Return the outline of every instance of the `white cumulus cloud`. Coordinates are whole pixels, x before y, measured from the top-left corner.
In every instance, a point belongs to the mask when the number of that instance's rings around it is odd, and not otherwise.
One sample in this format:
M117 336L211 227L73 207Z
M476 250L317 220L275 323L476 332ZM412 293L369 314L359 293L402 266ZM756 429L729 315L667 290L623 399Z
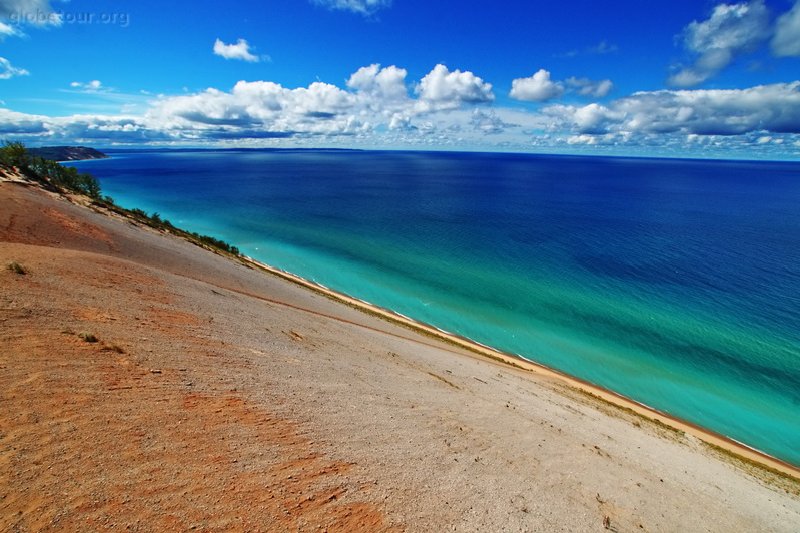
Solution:
M542 111L555 120L554 127L570 129L580 134L596 134L612 132L623 132L643 134L688 134L733 136L762 131L775 133L800 134L800 81L794 83L765 85L742 89L718 90L667 90L648 92L639 92L612 102L607 106L592 104L585 106L551 106Z
M11 35L19 35L23 34L17 28L25 25L36 26L59 26L62 22L61 17L53 11L49 0L0 0L0 22L4 27L0 29L0 34Z
M564 92L564 87L562 83L551 80L551 73L545 69L541 69L531 76L526 78L520 78L512 80L512 88L510 92L511 97L518 100L542 102L560 97Z
M169 144L254 146L477 147L511 149L623 150L628 153L637 146L671 155L702 152L797 155L795 145L800 137L800 81L727 90L667 90L635 93L621 98L584 105L548 104L538 110L484 105L492 101L491 85L476 75L437 65L415 85L405 69L374 64L357 69L341 87L319 81L304 87L288 87L269 81L240 81L227 90L212 88L194 93L141 98L136 105L116 114L111 106L87 107L87 114L64 116L31 115L0 108L0 138L13 138L33 143ZM72 89L81 90L95 86L94 100L113 97L112 104L121 104L133 97L108 90L102 83L76 82ZM564 81L564 91L578 91L589 83Z
M450 71L443 65L437 65L418 85L419 98L409 97L406 81L407 71L394 65L382 68L377 63L359 69L346 81L347 89L317 81L307 87L289 88L270 81L238 82L229 92L211 88L195 94L159 98L146 114L145 119L160 128L183 134L187 132L200 137L217 138L227 135L256 138L314 135L353 135L383 127L393 130L415 130L414 119L420 115L455 110L464 105L492 101L491 86L470 72Z
M427 111L458 108L465 103L472 104L490 102L494 100L494 95L492 91L492 85L468 70L463 72L460 70L450 71L445 65L437 64L420 82L416 89L419 99L417 108L421 111Z
M14 67L9 60L3 57L0 57L0 79L4 80L9 79L16 76L22 76L29 75L29 72L25 69Z
M384 100L402 101L408 98L408 92L405 81L407 74L406 70L393 65L382 69L379 64L373 64L361 68L351 75L347 82L347 86L352 89L378 97Z
M524 101L543 102L561 97L566 91L590 98L603 98L608 95L613 88L613 83L610 79L596 80L585 78L570 77L563 81L552 80L550 71L541 69L531 76L526 78L519 78L512 81L512 88L509 95L515 99Z
M47 134L49 131L45 123L51 119L49 117L20 113L6 109L0 108L0 135L38 135Z
M231 59L247 61L248 62L258 62L262 59L251 52L249 43L244 39L240 38L236 43L230 44L224 43L221 39L217 38L212 49L214 54L229 60Z
M789 56L800 56L800 0L797 0L792 9L778 18L776 23L774 35L771 44L773 52L776 56L784 57Z
M734 4L719 4L713 10L710 17L702 22L694 21L685 28L683 36L685 49L698 56L693 64L680 70L669 78L669 84L680 87L688 87L700 84L714 76L726 67L741 53L751 51L768 38L771 32L769 14L763 0L751 0L750 2Z
M160 98L147 114L147 119L168 129L192 132L199 136L237 133L242 136L263 136L292 135L298 133L333 133L345 131L348 127L349 113L355 98L353 94L326 83L316 82L305 88L288 89L276 83L263 81L249 82L241 81L229 92L211 89L191 95Z
M4 23L0 20L0 40L8 36L12 36L20 34L19 30L8 24Z
M516 127L519 124L505 122L496 111L492 110L487 111L479 109L474 109L470 120L470 124L474 130L478 131L484 134L499 134L504 133L507 129Z
M598 144L598 140L597 136L593 135L585 134L581 134L577 135L573 135L569 136L566 140L567 144L572 145L594 145Z

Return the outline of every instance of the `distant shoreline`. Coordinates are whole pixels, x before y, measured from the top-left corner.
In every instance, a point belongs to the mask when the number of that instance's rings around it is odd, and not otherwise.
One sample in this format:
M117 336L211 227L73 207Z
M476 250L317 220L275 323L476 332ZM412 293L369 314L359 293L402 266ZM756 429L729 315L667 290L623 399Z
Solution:
M107 154L93 148L82 146L48 146L37 148L28 148L27 150L30 155L62 163L62 162L85 161L110 158Z
M535 152L525 151L487 151L465 150L427 150L415 148L353 148L331 147L189 147L179 148L154 146L147 148L139 147L121 148L117 147L105 149L108 157L112 157L116 154L137 153L177 153L210 152L276 152L328 152L337 153L341 152L364 153L432 154L465 156L470 154L527 157L553 157L595 159L617 159L663 161L722 162L745 163L751 162L758 163L768 162L795 165L800 164L800 158L765 159L718 157L717 158L703 157L651 155L632 155L609 153L604 154Z

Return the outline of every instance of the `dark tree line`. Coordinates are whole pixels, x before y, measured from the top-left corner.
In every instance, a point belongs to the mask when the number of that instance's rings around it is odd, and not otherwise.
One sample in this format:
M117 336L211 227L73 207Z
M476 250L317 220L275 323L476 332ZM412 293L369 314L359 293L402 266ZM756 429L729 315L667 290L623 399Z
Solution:
M76 168L62 165L54 161L30 154L24 145L19 142L5 142L0 149L0 165L9 168L14 169L24 176L30 179L58 189L85 195L93 199L100 199L101 190L98 182L91 174L79 172Z
M236 255L240 254L238 248L217 238L183 230L174 226L170 221L163 218L157 213L149 214L138 208L128 210L116 205L111 197L102 197L99 182L91 174L79 172L76 168L62 165L58 162L32 155L21 142L5 142L0 148L0 169L4 168L16 172L53 190L71 192L88 196L98 204L118 213L160 230L167 231L183 236L192 242L221 250Z

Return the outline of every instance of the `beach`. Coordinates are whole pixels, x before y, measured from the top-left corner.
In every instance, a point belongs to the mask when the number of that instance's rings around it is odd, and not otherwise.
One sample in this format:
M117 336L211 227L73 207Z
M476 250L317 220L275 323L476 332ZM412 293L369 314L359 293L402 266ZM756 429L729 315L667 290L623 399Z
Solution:
M794 530L800 521L800 485L796 468L588 384L360 302L255 261L241 261L25 185L0 182L0 254L4 263L19 262L26 274L2 270L0 390L4 415L0 424L0 530L19 531L114 528L135 530L394 531L458 530L537 531Z
M800 392L798 320L800 223L796 210L795 166L776 163L731 163L491 154L452 154L364 152L199 150L186 152L119 152L111 158L72 164L97 176L104 190L122 206L158 213L181 227L233 243L248 257L363 301L575 377L753 447L789 463L800 464L800 422L795 414ZM726 195L712 192L719 175L726 175ZM753 187L755 176L766 176L770 186Z

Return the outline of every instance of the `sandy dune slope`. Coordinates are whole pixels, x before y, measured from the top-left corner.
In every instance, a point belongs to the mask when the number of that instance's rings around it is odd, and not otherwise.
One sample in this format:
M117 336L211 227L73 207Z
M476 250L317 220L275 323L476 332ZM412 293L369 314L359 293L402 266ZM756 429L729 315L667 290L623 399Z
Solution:
M694 438L596 400L553 380L491 361L355 309L170 236L95 212L31 187L0 182L0 464L0 531L182 530L315 531L739 531L796 531L800 522L800 484L729 457ZM4 267L16 260L28 273L19 275Z

